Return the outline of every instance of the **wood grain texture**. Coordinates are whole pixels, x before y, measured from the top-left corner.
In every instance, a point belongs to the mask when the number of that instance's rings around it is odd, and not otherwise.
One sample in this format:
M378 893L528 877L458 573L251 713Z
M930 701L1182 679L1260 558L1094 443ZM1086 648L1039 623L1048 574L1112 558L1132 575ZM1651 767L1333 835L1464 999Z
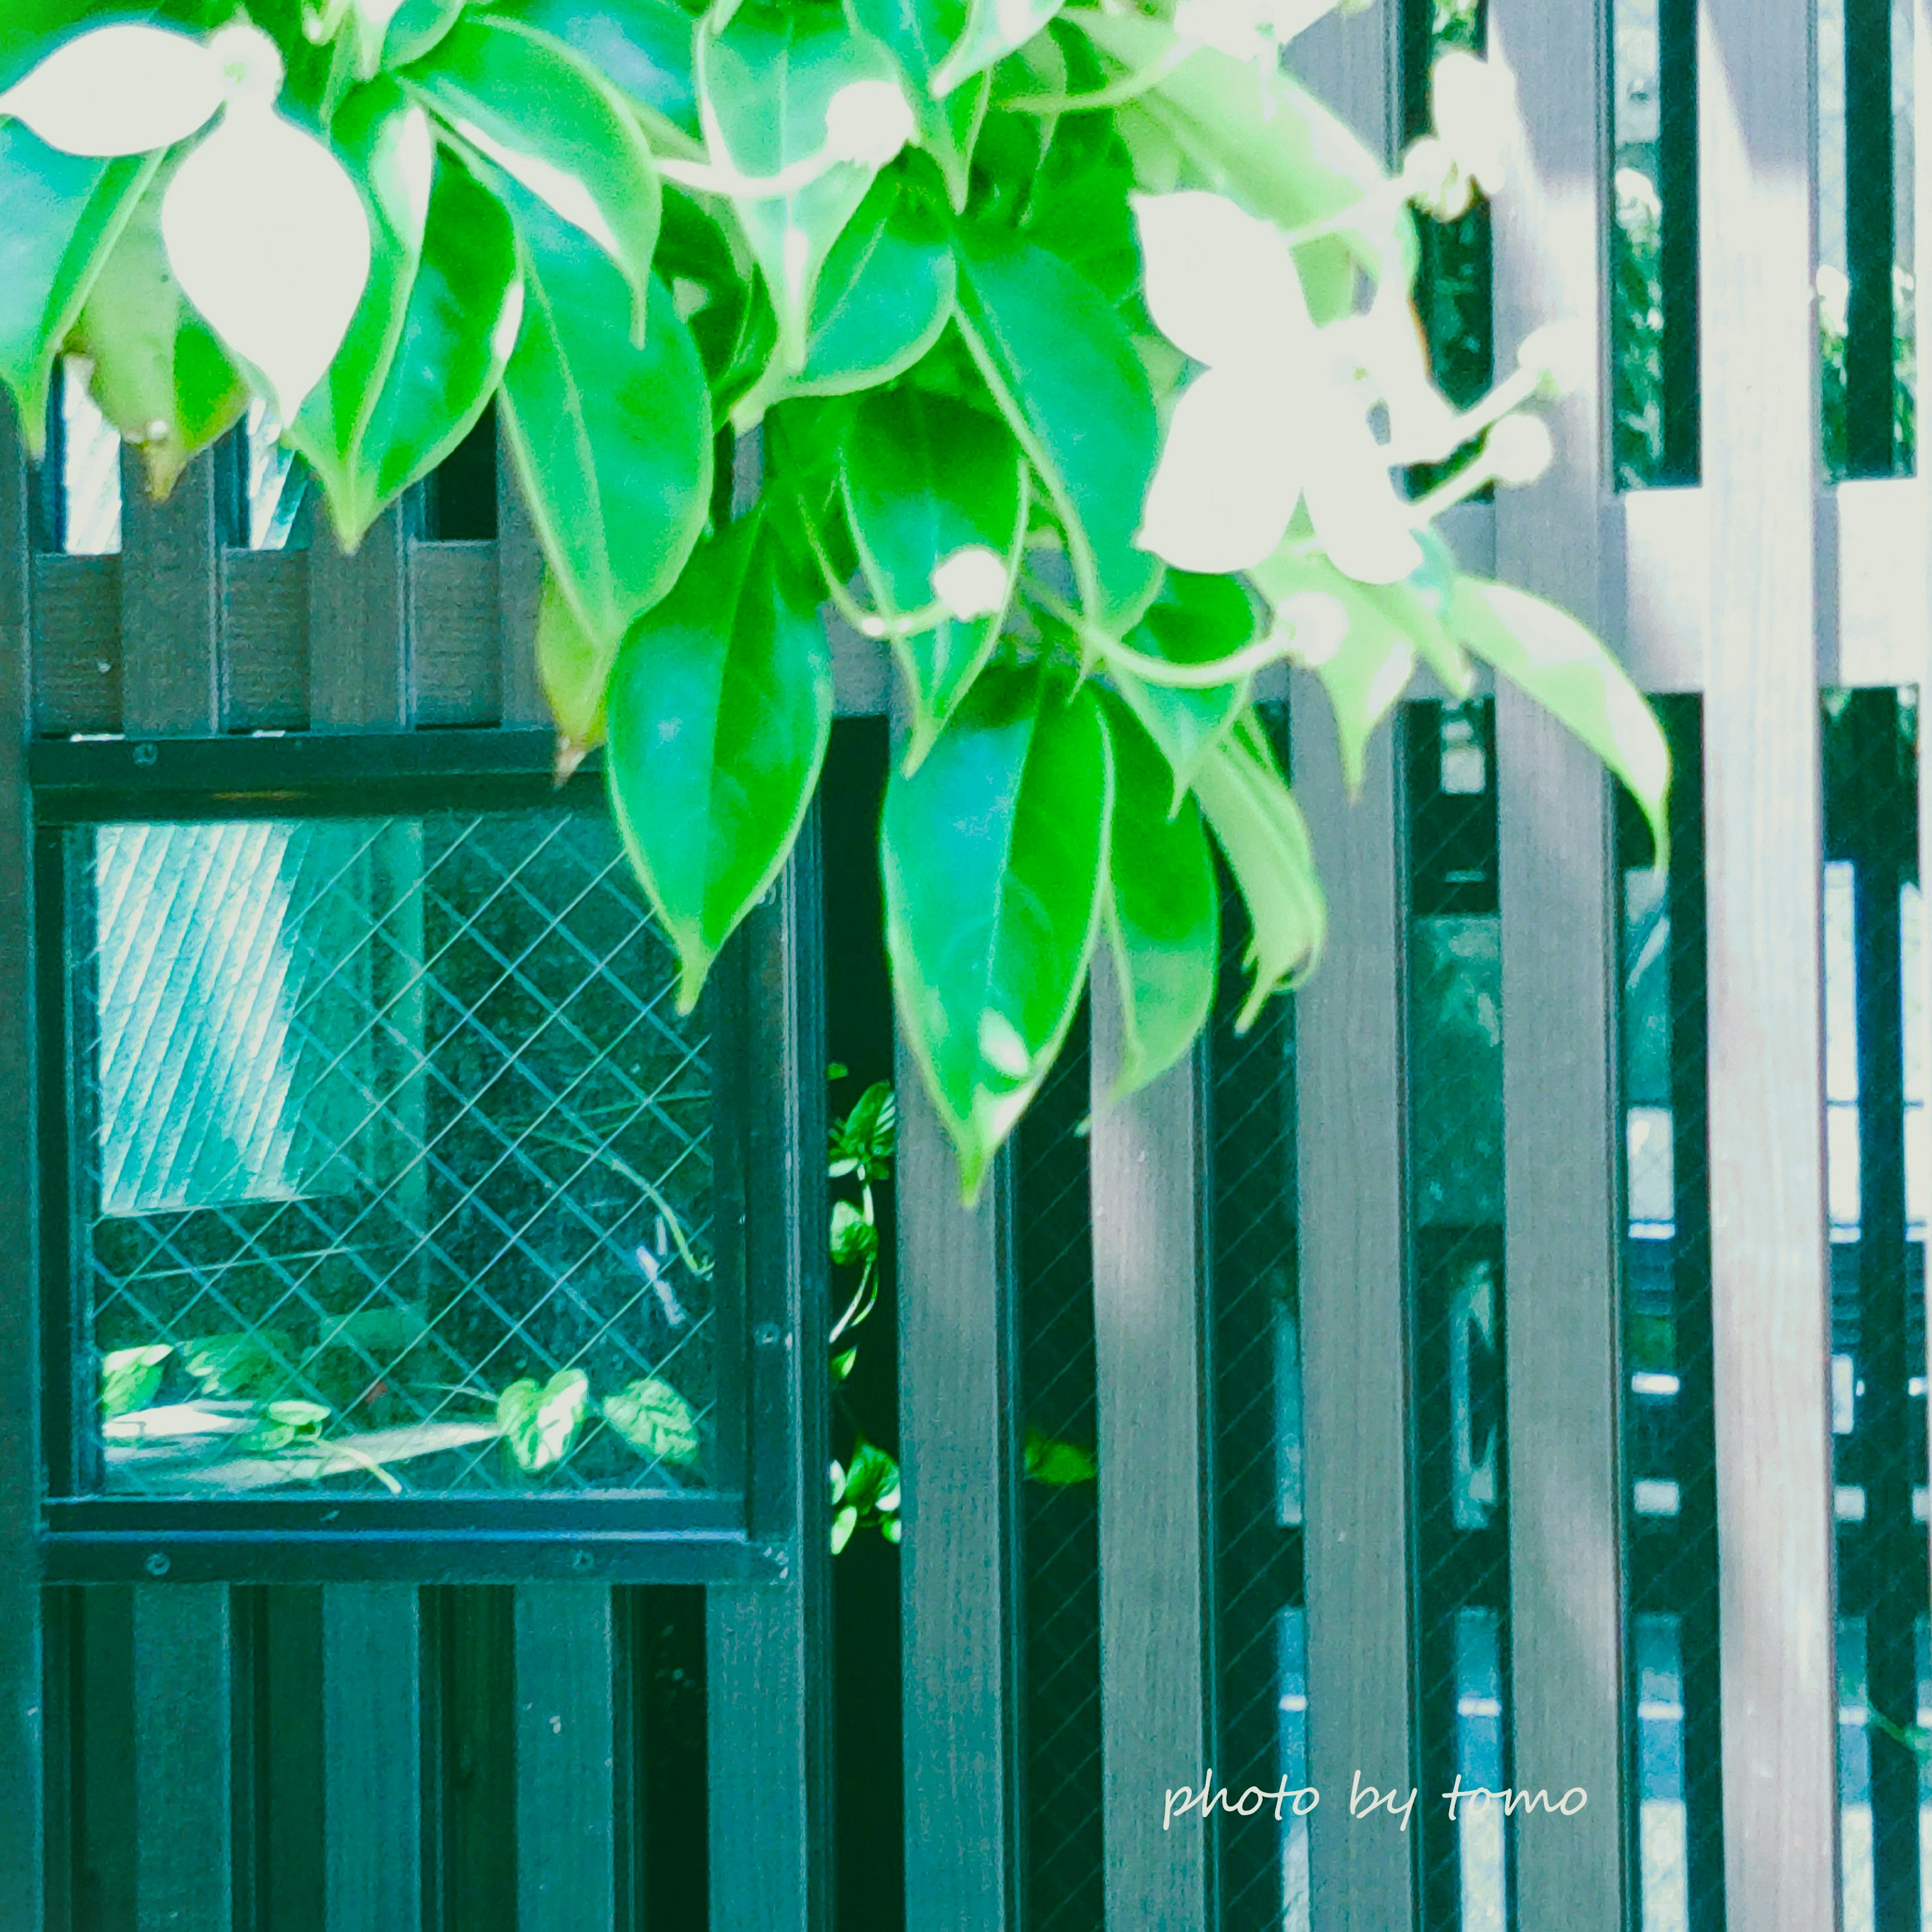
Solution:
M42 733L118 732L122 724L121 560L118 556L95 557L44 554L32 558L35 729Z
M37 1932L44 1916L41 1859L43 1690L40 1597L34 1541L40 1484L38 1449L39 1340L35 1246L30 1232L37 1226L31 1109L35 1082L32 945L18 943L0 948L0 1082L30 1110L16 1131L0 1136L0 1217L14 1233L0 1262L0 1872L10 1875L0 1890L0 1926L7 1932ZM32 728L28 602L29 556L26 473L9 403L0 400L0 914L13 934L25 938L31 902L31 850L25 749Z
M1330 1798L1310 1816L1314 1932L1408 1932L1414 1925L1414 1834L1363 1832L1341 1802L1356 1771L1382 1789L1412 1784L1418 1748L1410 1700L1412 1665L1407 1385L1405 985L1406 920L1396 730L1385 726L1370 745L1362 795L1347 798L1329 708L1310 686L1291 708L1292 771L1324 878L1348 884L1330 893L1329 957L1348 966L1317 974L1297 997L1295 1069L1299 1197L1298 1228L1304 1412L1310 1780ZM1401 26L1396 0L1378 0L1366 18L1333 18L1296 43L1297 65L1379 153L1392 152L1396 128L1395 38Z
M298 550L254 551L232 549L226 553L223 588L223 724L226 730L299 730L308 723L309 695L309 565L308 553Z
M1016 1920L1016 1756L1017 1646L1013 1352L1010 1162L1002 1155L974 1208L962 1207L953 1150L908 1047L901 1040L896 1072L900 1110L896 1197L898 1225L900 1454L904 1486L902 1565L907 1932L1010 1932Z
M514 478L506 438L499 434L498 566L502 722L511 726L548 725L551 718L537 676L534 639L542 566L536 536Z
M133 1713L136 1932L228 1932L232 1923L234 1640L229 1588L220 1585L154 1583L134 1590L133 1631Z
M1092 981L1092 1112L1090 1138L1100 1498L1100 1634L1106 1912L1109 1926L1206 1927L1210 1841L1198 1816L1178 1831L1164 1828L1164 1793L1178 1783L1198 1788L1214 1756L1208 1730L1209 1567L1204 1464L1202 1072L1198 1051L1140 1094L1114 1099L1126 1042L1120 994L1111 970L1100 967Z
M191 462L166 502L155 503L148 496L136 458L124 454L122 467L122 547L119 573L123 729L133 736L206 734L220 729L219 649L220 556L216 515L216 460L211 451Z
M499 603L498 545L494 542L412 544L409 571L413 722L418 725L491 726L500 722L503 704L503 644Z
M1622 1800L1625 1760L1616 1052L1617 927L1610 789L1599 764L1546 713L1499 680L1496 700L1504 1038L1505 1336L1513 1783L1558 1798L1580 1786L1589 1802L1559 1832L1522 1823L1513 1836L1516 1903L1521 1932L1616 1932L1624 1924L1629 1819ZM1526 123L1521 165L1493 208L1495 330L1502 358L1534 328L1564 322L1605 341L1604 115L1610 94L1607 40L1595 8L1491 0L1490 55L1515 70ZM1498 574L1606 628L1606 525L1612 520L1600 351L1578 392L1552 409L1558 457L1535 488L1499 492L1496 516Z
M616 1912L615 1652L611 1592L607 1587L562 1584L520 1586L515 1594L518 1932L575 1932L615 1922Z
M312 730L400 730L410 723L406 552L402 506L397 505L378 519L353 556L342 555L325 520L319 519L309 558L310 722Z
M748 1513L751 1532L775 1559L776 1581L748 1587L715 1587L706 1593L710 1920L714 1932L829 1932L832 1912L829 1628L831 1614L825 1477L829 1457L826 1409L827 1195L824 1178L825 1064L818 822L812 814L778 885L747 921L750 1122L746 1177L746 1266L752 1282L784 1283L782 1310L774 1317L768 1303L754 1340L753 1403L781 1410L784 1422L767 1468L752 1469Z
M1706 0L1700 44L1703 472L1710 506L1711 617L1705 712L1710 1166L1727 1906L1732 1924L1756 1932L1808 1932L1834 1924L1838 1903L1828 1304L1823 1185L1819 718L1815 674L1818 358L1811 305L1813 22L1808 8Z
M329 1932L406 1932L422 1923L424 1892L422 1778L424 1718L421 1598L415 1587L401 1584L334 1585L323 1591L322 1678L326 1923Z
M1405 927L1396 733L1386 728L1371 742L1361 796L1346 799L1331 718L1318 694L1292 711L1293 777L1324 878L1349 882L1330 896L1329 950L1347 969L1318 972L1297 996L1296 1095L1305 1488L1304 1523L1310 1781L1331 1798L1310 1816L1314 1932L1403 1932L1414 1924L1411 1863L1415 1844L1402 1834L1364 1832L1331 1796L1348 1792L1354 1772L1383 1790L1412 1784L1418 1748L1412 1709L1406 1326Z

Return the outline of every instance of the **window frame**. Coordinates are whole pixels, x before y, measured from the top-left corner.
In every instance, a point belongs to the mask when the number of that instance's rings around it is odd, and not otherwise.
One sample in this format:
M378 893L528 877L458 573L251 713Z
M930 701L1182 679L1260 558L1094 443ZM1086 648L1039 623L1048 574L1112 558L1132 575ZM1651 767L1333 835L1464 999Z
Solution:
M802 1173L808 1126L799 1093L788 1090L786 982L802 957L795 922L777 894L722 953L706 990L718 1108L712 1129L719 1270L718 1364L723 1488L688 1497L652 1493L377 1496L290 1489L243 1499L92 1495L82 1490L82 1418L93 1400L96 1371L91 1298L77 1268L80 1235L71 1166L76 1126L71 1052L65 852L73 830L115 823L402 817L433 811L509 811L562 802L583 811L606 811L598 760L558 784L554 736L544 730L458 730L387 734L268 734L223 739L40 740L29 751L37 1026L40 1075L37 1138L42 1327L40 1546L45 1580L58 1583L157 1580L231 1582L595 1580L669 1584L776 1579L787 1574L800 1493L790 1472L800 1436L795 1310L812 1249L789 1236L786 1189L768 1170L778 1139L786 1171ZM789 1258L783 1270L753 1264L776 1250Z

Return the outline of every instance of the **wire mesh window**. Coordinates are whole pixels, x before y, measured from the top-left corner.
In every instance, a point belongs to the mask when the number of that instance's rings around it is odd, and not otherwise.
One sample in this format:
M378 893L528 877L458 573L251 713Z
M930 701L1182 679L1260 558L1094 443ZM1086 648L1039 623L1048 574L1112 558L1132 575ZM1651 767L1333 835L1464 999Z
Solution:
M1624 1274L1624 1462L1628 1478L1627 1726L1634 1755L1636 1894L1643 1932L1720 1932L1724 1924L1716 1515L1706 1109L1706 997L1700 705L1694 698L1655 700L1672 754L1670 868L1655 872L1650 835L1631 801L1618 794L1618 856L1622 885L1622 1073L1625 1135Z
M1508 1706L1509 1588L1504 1382L1502 1014L1492 706L1484 700L1462 705L1415 704L1406 711L1409 861L1409 1036L1414 1264L1411 1288L1418 1692L1423 1791L1507 1788L1510 1770ZM1446 1932L1500 1932L1508 1922L1508 1829L1501 1802L1487 1799L1420 1811L1423 1921Z
M1928 1694L1924 1657L1927 1614L1924 1320L1927 1046L1919 971L1924 935L1918 879L1916 693L1868 690L1824 696L1826 1070L1832 1331L1832 1395L1838 1574L1841 1861L1844 1921L1850 1932L1919 1924L1923 1906L1922 1832L1931 1825L1921 1748Z
M716 1085L705 1023L675 1012L675 967L602 812L558 807L385 818L102 824L62 832L70 1094L70 1280L80 1331L70 1492L216 1498L286 1490L400 1494L715 1491L740 1480L720 1328L731 1319L717 1266Z

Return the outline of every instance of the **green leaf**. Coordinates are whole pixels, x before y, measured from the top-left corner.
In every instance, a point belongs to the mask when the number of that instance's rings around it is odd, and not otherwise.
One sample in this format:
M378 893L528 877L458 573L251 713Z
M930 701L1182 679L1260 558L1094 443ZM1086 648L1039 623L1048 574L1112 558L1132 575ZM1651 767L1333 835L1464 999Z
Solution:
M965 25L958 38L929 80L933 95L942 98L964 82L988 69L1042 31L1060 10L1064 0L970 0Z
M630 286L632 338L642 344L651 304L652 265L661 219L661 190L655 164L634 116L607 80L551 38L500 13L472 11L436 48L401 77L464 142L480 152L602 248Z
M1659 867L1667 862L1670 758L1667 743L1646 700L1606 647L1574 617L1538 598L1499 584L1466 577L1457 582L1450 598L1450 626L1469 650L1518 686L1593 751L1630 790L1644 813L1653 836Z
M992 1157L1044 1079L1072 1018L1092 950L1099 916L1112 800L1112 772L1106 734L1091 690L1069 698L1042 672L988 669L914 775L896 770L890 777L880 832L888 940L901 1022L959 1153L964 1194L976 1197Z
M713 158L742 176L767 178L822 155L827 144L827 110L835 94L855 82L897 80L894 62L883 46L853 32L842 13L831 6L773 7L760 0L748 0L720 31L707 26L698 33L697 58L702 122ZM765 277L778 319L780 352L788 372L802 368L816 284L831 248L862 201L878 170L868 163L837 162L806 185L776 196L740 194L733 196L742 228Z
M605 693L616 646L599 641L585 630L550 572L545 571L540 592L535 645L539 680L559 733L559 770L572 770L589 750L603 741L605 733Z
M901 1543L902 1534L902 1523L898 1516L896 1514L882 1520L880 1525L880 1534L887 1542L896 1546Z
M902 172L882 173L828 255L812 305L802 367L784 383L787 394L830 395L868 388L890 380L917 362L938 338L952 311L956 269L949 244Z
M436 46L461 17L468 0L403 0L389 19L382 50L382 62L391 68L402 68L424 56Z
M1270 994L1298 982L1313 966L1325 938L1327 914L1305 822L1251 713L1205 758L1194 781L1193 791L1228 863L1249 911L1253 933L1244 960L1253 974L1250 990L1237 1019L1237 1030L1246 1031Z
M680 1011L692 1010L712 958L781 869L804 816L829 740L833 701L830 649L815 606L796 594L761 518L752 517L699 549L672 593L631 628L620 652L608 692L608 776L618 821L635 867L681 958Z
M1304 244L1296 251L1316 320L1329 322L1352 309L1355 271L1408 278L1416 260L1414 230L1397 196L1383 191L1370 208L1364 200L1386 189L1387 176L1375 157L1342 122L1288 76L1264 75L1259 65L1199 46L1119 114L1123 130L1133 145L1136 122L1150 122L1184 161L1188 184L1224 193L1253 214L1290 230L1358 212L1334 237ZM1175 31L1163 20L1082 8L1066 15L1121 68L1143 72L1164 58L1177 44Z
M858 1511L848 1504L838 1509L834 1516L830 1532L830 1548L835 1556L840 1554L848 1543L858 1524Z
M942 100L930 85L933 73L964 31L968 11L964 0L846 0L846 14L856 29L869 34L890 50L902 69L919 130L920 143L938 166L955 210L967 206L975 145L986 112L991 81L989 73L950 91Z
M562 42L633 103L695 140L699 133L694 73L694 20L671 0L522 0L522 3L500 10Z
M101 1358L101 1403L104 1420L110 1420L148 1406L163 1378L165 1363L174 1352L170 1346L157 1344L110 1352Z
M345 548L356 545L382 511L442 460L472 429L500 383L522 318L524 288L514 230L503 206L447 150L437 153L426 207L410 208L398 154L421 110L405 105L398 92L393 106L352 158L373 210L380 270L341 351L289 428L286 437L322 481L337 531ZM340 130L374 88L352 98L335 123Z
M622 283L601 251L574 229L512 188L525 264L526 295L522 331L505 374L502 392L507 439L544 553L578 619L593 638L613 640L675 583L708 518L712 473L712 421L704 372L691 337L662 284L653 277L650 339L640 351L626 337Z
M976 229L960 234L960 323L971 354L1046 488L1065 526L1076 581L1088 616L1103 624L1131 622L1154 595L1162 571L1158 560L1134 544L1147 488L1159 454L1160 436L1150 382L1124 325L1103 295L1058 255L1000 231Z
M878 1246L877 1228L850 1201L838 1200L832 1204L830 1232L830 1255L834 1265L860 1266L876 1256Z
M833 1178L854 1172L867 1180L884 1178L888 1172L896 1150L896 1106L893 1088L886 1082L875 1082L868 1087L844 1119L833 1126L830 1148L835 1160L830 1172Z
M1438 583L1439 541L1426 532L1424 569L1404 584L1370 586L1348 576L1323 556L1283 554L1256 567L1249 574L1282 620L1319 643L1299 660L1313 670L1327 692L1334 716L1345 782L1352 795L1364 782L1366 742L1407 688L1418 658L1428 664L1447 690L1460 698L1473 688L1474 672L1466 653L1443 624L1448 580Z
M845 442L843 485L847 520L872 600L890 620L934 605L934 570L963 549L988 550L1004 563L1010 586L1018 573L1027 524L1027 468L1024 456L1001 424L962 405L914 389L874 392L862 401ZM908 770L916 767L994 650L1006 614L1001 608L970 620L944 616L922 628L892 638L912 694L914 714L906 753Z
M183 1364L208 1397L234 1398L258 1395L287 1381L292 1348L289 1336L278 1329L265 1328L191 1340L182 1345Z
M603 1400L602 1408L606 1420L624 1440L650 1460L676 1466L688 1467L698 1462L702 1447L699 1420L686 1398L669 1382L653 1376L637 1381Z
M1178 666L1200 666L1225 658L1255 640L1262 628L1256 607L1238 579L1168 570L1158 595L1123 643L1142 654ZM1176 809L1202 759L1230 729L1247 703L1252 680L1244 675L1228 683L1201 688L1176 687L1150 682L1117 664L1110 664L1108 674L1129 707L1166 756L1172 774L1170 809Z
M862 1514L872 1509L897 1508L901 1475L896 1460L875 1444L860 1440L844 1478L843 1501Z
M830 1364L832 1378L835 1384L842 1383L848 1378L856 1360L858 1347L855 1345L833 1355Z
M89 388L106 418L141 453L148 492L156 500L166 497L190 460L233 427L247 406L248 388L212 333L183 296L170 270L159 226L160 203L168 176L164 172L143 193L97 274L69 343L94 364Z
M527 1377L512 1383L501 1392L496 1406L496 1419L505 1442L518 1466L534 1474L561 1463L570 1452L583 1420L588 1400L589 1378L582 1370L568 1368L558 1371L542 1386Z
M1163 753L1118 701L1105 698L1114 755L1115 792L1106 917L1122 1011L1124 1046L1117 1096L1144 1087L1182 1058L1198 1036L1213 1006L1220 962L1219 890L1198 808L1190 795L1173 809L1171 772Z
M1098 1465L1093 1453L1070 1442L1047 1438L1030 1426L1024 1432L1022 1454L1025 1476L1046 1485L1069 1487L1096 1480Z
M14 395L21 430L31 458L38 460L44 449L52 364L102 266L160 161L159 155L104 160L63 154L44 144L18 120L0 120L0 376Z

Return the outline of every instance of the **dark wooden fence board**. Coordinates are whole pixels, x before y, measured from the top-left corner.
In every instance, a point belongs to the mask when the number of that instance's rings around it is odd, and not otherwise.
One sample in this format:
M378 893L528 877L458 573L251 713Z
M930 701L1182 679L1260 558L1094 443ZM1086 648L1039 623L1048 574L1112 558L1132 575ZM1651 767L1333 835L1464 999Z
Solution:
M0 1921L8 1932L34 1932L42 1918L40 1752L44 1696L34 1538L39 1487L38 1443L39 1350L34 1228L37 1222L30 1120L0 1137L0 1222L14 1232L0 1265L0 1781L8 1794L0 1810ZM0 401L0 908L15 934L24 936L31 898L26 759L32 700L28 619L28 524L26 474L10 404ZM18 1096L34 1092L34 1016L31 946L17 942L0 948L0 1086Z
M1198 1050L1146 1090L1123 1100L1114 1097L1126 1040L1119 990L1108 964L1101 963L1092 984L1092 1115L1089 1141L1092 1200L1100 1502L1101 1681L1106 1913L1110 1924L1186 1927L1206 1924L1210 1837L1198 1816L1172 1830L1165 1816L1165 1792L1178 1785L1198 1790L1214 1757L1208 1725L1210 1564L1204 1440L1202 1055Z
M309 572L308 554L303 550L256 551L230 549L225 556L223 586L223 722L226 730L298 730L308 723L309 695L308 628Z
M121 560L118 556L68 556L43 554L32 560L34 621L34 728L41 732L113 732L120 730L122 715Z
M133 1623L133 1724L126 1744L134 1759L136 1932L229 1932L233 1918L232 1768L235 1652L228 1587L208 1584L155 1585L135 1589Z
M494 541L441 543L417 542L410 545L409 579L413 722L419 726L490 726L499 723L502 710L503 644L498 605L498 548Z
M1597 761L1548 716L1499 679L1496 697L1504 1094L1504 1282L1512 1780L1517 1787L1587 1792L1584 1810L1558 1823L1520 1816L1510 1852L1521 1932L1615 1932L1624 1924L1631 1810L1626 1813L1618 1261L1620 1198L1616 1034L1618 921L1610 792ZM1598 184L1610 44L1594 8L1494 0L1488 19L1492 55L1517 73L1526 126L1520 166L1494 211L1495 329L1500 367L1533 328L1568 323L1602 339L1608 206ZM1616 616L1606 552L1607 431L1598 359L1576 393L1551 408L1559 455L1538 487L1498 493L1495 524L1498 572L1607 629Z
M516 1591L514 1614L519 1932L578 1932L616 1922L617 1720L612 1695L617 1674L611 1591L595 1585L524 1586Z
M220 554L216 502L217 460L211 451L191 462L166 502L158 503L148 498L131 454L122 464L122 548L120 573L124 727L130 734L154 736L206 733L219 728L219 617Z
M898 1171L900 1440L904 1489L902 1580L908 1932L1012 1932L1019 1858L1016 1811L1016 1576L1010 1177L1003 1155L974 1209L962 1208L953 1150L903 1041L896 1074L900 1109Z
M497 562L500 614L499 622L502 722L507 726L548 726L551 719L536 674L534 639L542 567L536 536L512 473L506 440L500 439Z
M322 1592L323 1760L326 1772L326 1895L328 1932L400 1932L422 1923L423 1895L422 1772L424 1756L421 1594L410 1585L334 1585Z
M398 505L379 518L354 555L344 556L326 526L316 529L310 556L310 727L317 730L394 730L409 724L407 541L404 533L404 508Z
M1810 178L1814 22L1808 8L1710 0L1702 11L1700 146L1704 478L1710 509L1711 618L1705 718L1709 1010L1709 1119L1726 1899L1734 1922L1757 1932L1799 1932L1833 1924L1838 1907L1837 1719L1822 1076L1821 859L1814 557L1819 357L1811 297L1814 194Z

